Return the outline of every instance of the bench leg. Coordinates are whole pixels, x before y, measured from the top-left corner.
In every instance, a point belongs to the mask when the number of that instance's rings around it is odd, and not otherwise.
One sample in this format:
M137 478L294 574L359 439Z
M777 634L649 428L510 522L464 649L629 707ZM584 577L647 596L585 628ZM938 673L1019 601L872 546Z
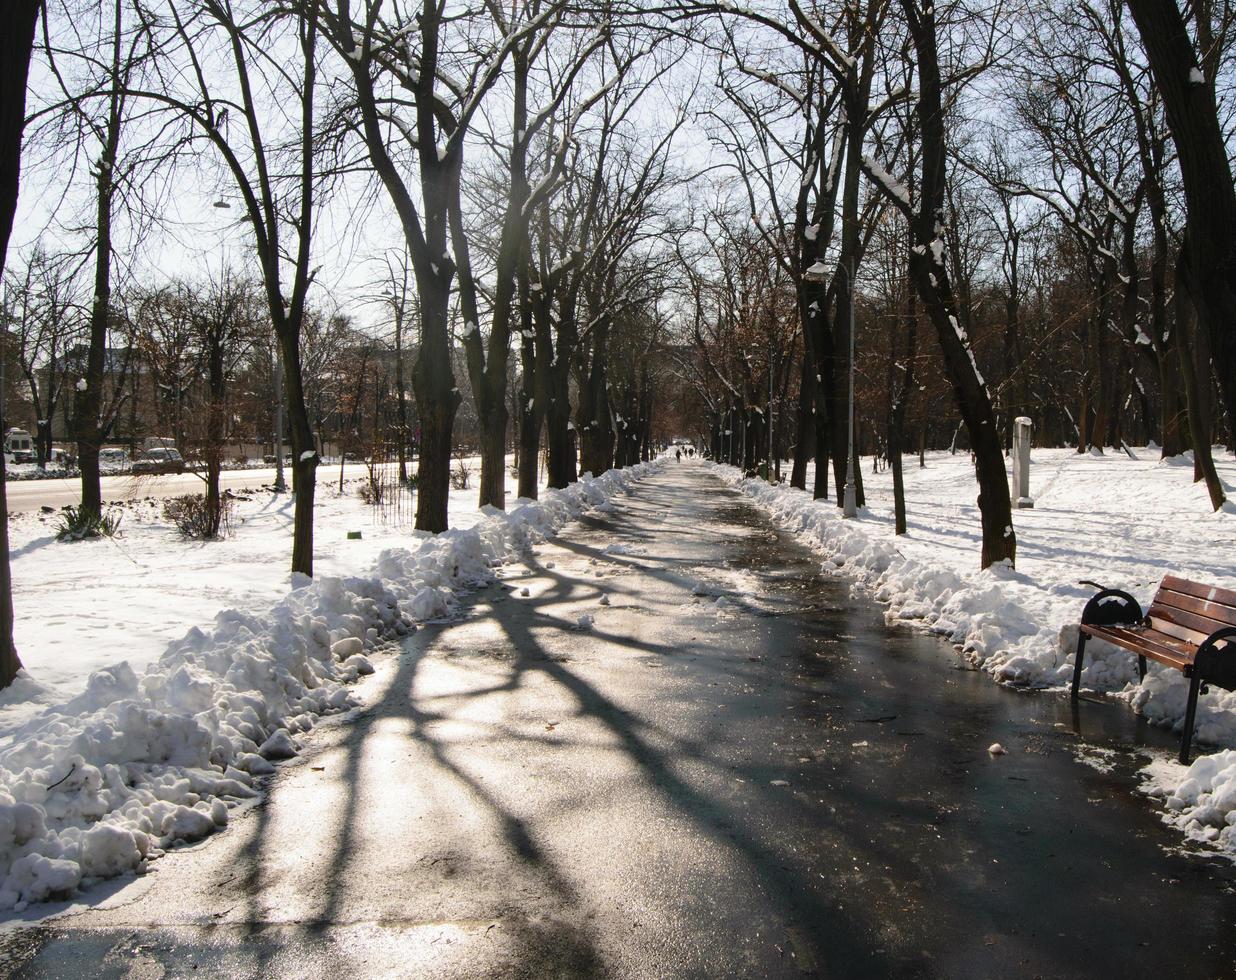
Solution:
M1200 674L1194 673L1190 680L1190 686L1181 740L1179 759L1180 764L1188 765L1191 740L1193 735L1196 715L1196 708L1201 682Z
M1074 701L1078 700L1081 677L1083 668L1085 646L1089 638L1088 634L1083 632L1079 634L1079 638L1075 656L1075 665L1072 686L1071 696Z
M1147 666L1146 657L1139 655L1137 659L1138 661L1138 665L1139 679L1144 681L1147 670Z

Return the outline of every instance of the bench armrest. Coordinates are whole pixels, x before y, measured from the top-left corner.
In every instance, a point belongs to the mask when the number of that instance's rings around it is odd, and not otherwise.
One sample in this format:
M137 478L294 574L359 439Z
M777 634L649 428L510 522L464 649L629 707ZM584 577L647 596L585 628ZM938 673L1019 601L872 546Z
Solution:
M1094 595L1087 603L1083 610L1081 621L1083 625L1140 625L1145 617L1139 604L1128 592L1115 589L1103 589Z
M1211 634L1199 645L1194 661L1198 672L1206 682L1212 683L1227 690L1236 690L1236 627L1228 626L1220 629Z

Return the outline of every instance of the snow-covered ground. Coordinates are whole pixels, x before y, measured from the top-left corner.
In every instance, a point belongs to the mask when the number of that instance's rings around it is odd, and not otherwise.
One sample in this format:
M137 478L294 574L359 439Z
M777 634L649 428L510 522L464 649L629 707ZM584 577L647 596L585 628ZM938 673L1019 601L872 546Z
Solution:
M1236 590L1236 505L1213 512L1202 484L1193 484L1191 457L1160 460L1156 447L1134 450L1136 456L1079 454L1068 449L1033 451L1030 481L1034 508L1014 511L1017 551L1016 571L1002 566L979 571L980 526L973 469L968 454L930 453L921 469L914 457L905 457L907 535L893 534L891 471L862 470L867 506L856 521L844 521L833 501L814 503L808 493L743 478L736 468L718 467L723 476L888 606L887 618L921 625L958 643L969 661L1004 683L1058 689L1070 683L1081 609L1094 590L1079 583L1083 579L1131 592L1146 607L1163 576L1169 572ZM1189 770L1165 759L1148 772L1148 788L1167 801L1168 817L1191 836L1218 842L1236 856L1236 750L1197 760ZM1188 684L1179 672L1152 664L1146 680L1139 684L1133 655L1094 640L1088 646L1082 685L1117 696L1156 724L1181 730ZM1236 693L1214 688L1199 700L1197 738L1203 743L1236 749ZM1236 487L1236 459L1216 448L1216 464L1230 495Z
M254 613L267 609L289 590L293 504L290 495L245 490L236 505L233 535L221 542L185 542L162 516L162 500L133 499L116 508L122 517L120 537L65 544L54 539L59 514L21 513L10 518L10 541L16 620L15 640L26 672L12 688L0 693L0 739L45 706L77 695L91 672L126 660L139 672L191 626L207 625L222 608ZM383 549L410 541L415 514L415 499L410 495L383 513L363 503L358 494L360 467L350 467L340 494L337 468L321 467L315 501L315 574L336 576L367 574ZM471 489L451 491L448 517L452 528L471 528L483 515L477 508L479 461L473 459ZM515 480L508 477L508 499L514 500ZM348 540L348 531L361 531L361 540Z
M291 503L286 495L258 494L238 505L233 538L208 544L183 542L150 500L130 504L118 539L66 544L54 540L54 515L19 515L10 526L19 647L27 670L0 700L0 911L72 893L81 885L144 868L147 861L169 847L201 838L227 822L229 806L256 795L255 782L276 760L296 754L296 738L325 713L344 711L355 703L346 684L373 670L366 655L428 620L451 612L459 590L474 587L565 522L628 487L656 463L580 481L565 490L543 492L540 502L511 501L507 513L476 510L476 489L451 493L451 531L436 536L412 532L412 499L384 520L359 500L354 482L340 495L322 474L315 524L315 580L290 577Z

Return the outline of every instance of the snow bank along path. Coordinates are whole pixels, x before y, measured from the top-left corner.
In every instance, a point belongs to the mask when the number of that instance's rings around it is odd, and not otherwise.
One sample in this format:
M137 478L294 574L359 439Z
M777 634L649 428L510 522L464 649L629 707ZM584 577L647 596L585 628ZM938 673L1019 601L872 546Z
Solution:
M372 576L294 580L291 592L263 616L230 610L219 613L211 630L191 629L139 675L125 662L93 673L79 697L47 710L15 732L9 746L0 753L0 909L22 910L31 902L65 897L98 880L140 870L167 848L202 838L228 823L228 806L258 795L257 778L274 771L272 762L298 753L296 736L310 729L320 715L344 711L356 703L347 685L373 670L365 652L416 629L414 623L450 614L457 602L456 593L491 581L495 567L511 560L588 509L600 505L661 465L659 461L583 479L563 490L548 491L540 501L516 501L509 513L490 508L473 528L418 535L419 545L382 551Z
M944 636L958 646L969 663L1001 682L1030 687L1064 689L1071 681L1081 608L1094 590L1078 585L1078 577L1094 578L1105 586L1126 589L1146 605L1163 574L1174 571L1236 589L1236 556L1231 553L1236 530L1231 504L1218 514L1199 513L1195 520L1212 525L1205 532L1213 546L1194 556L1199 568L1179 570L1176 558L1142 540L1121 540L1118 535L1093 538L1078 525L1089 509L1086 494L1113 494L1130 507L1123 522L1134 527L1148 510L1152 521L1163 505L1186 513L1192 502L1185 469L1172 459L1151 468L1178 479L1150 479L1120 468L1123 460L1111 459L1110 485L1099 488L1089 478L1062 498L1076 520L1048 524L1046 512L1015 512L1015 520L1027 519L1027 529L1019 532L1019 550L1050 552L1049 562L1025 562L1034 572L1000 566L977 570L980 543L977 517L963 518L959 506L953 523L936 514L937 527L918 527L925 542L895 537L885 515L877 512L846 522L832 500L816 502L804 491L747 478L735 467L711 464L719 475L887 606L886 620L912 623ZM1236 860L1236 750L1228 748L1184 767L1173 761L1157 760L1143 772L1146 791L1165 800L1164 819L1193 839L1211 843ZM1187 698L1187 682L1181 673L1152 663L1144 681L1138 681L1135 658L1122 649L1090 641L1082 684L1117 697L1157 725L1181 731ZM1197 740L1215 745L1236 748L1236 693L1213 688L1198 700ZM1131 565L1144 577L1149 566L1154 580L1130 579ZM1122 562L1121 550L1137 550L1136 561ZM1077 465L1092 468L1106 463L1086 457ZM955 481L946 492L959 493Z

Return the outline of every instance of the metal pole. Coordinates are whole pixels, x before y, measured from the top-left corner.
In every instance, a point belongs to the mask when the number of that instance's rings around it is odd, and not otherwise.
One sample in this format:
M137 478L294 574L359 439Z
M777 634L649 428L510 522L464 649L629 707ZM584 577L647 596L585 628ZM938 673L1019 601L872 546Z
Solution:
M276 337L276 362L274 383L275 391L275 423L276 477L274 487L276 493L286 492L287 488L284 472L283 429L283 363L278 339Z
M848 433L846 479L843 501L843 517L848 518L857 517L855 483L853 467L854 457L854 379L855 359L854 355L855 333L855 319L854 260L852 256L848 277L848 286L850 303L849 318L849 358L848 371L849 375L848 396Z
M767 419L768 425L768 441L766 457L767 479L770 484L774 483L773 466L773 456L774 450L773 443L774 433L773 410L773 349L770 344L769 353L769 364L768 415Z

